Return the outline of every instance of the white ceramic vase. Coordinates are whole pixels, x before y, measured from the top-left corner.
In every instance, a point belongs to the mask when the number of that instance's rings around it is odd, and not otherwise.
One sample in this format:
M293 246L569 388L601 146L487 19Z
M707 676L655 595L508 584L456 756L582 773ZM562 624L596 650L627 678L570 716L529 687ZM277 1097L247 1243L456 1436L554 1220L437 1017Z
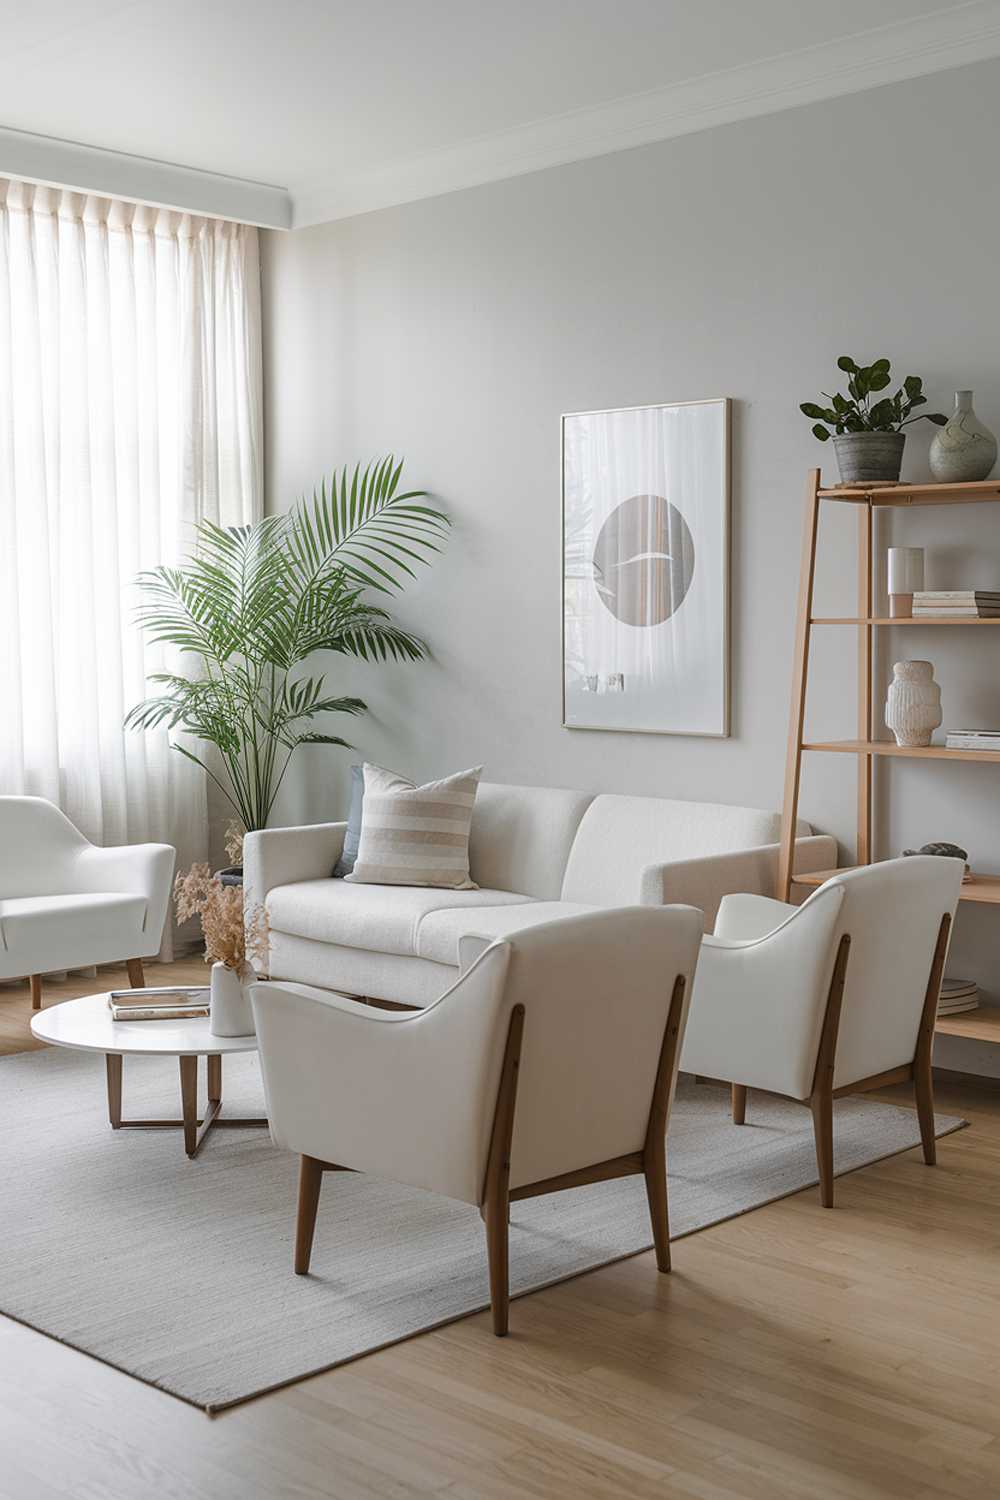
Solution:
M998 450L997 439L977 417L973 409L973 391L955 392L955 410L946 425L937 430L930 447L929 462L933 478L939 482L961 483L982 480L988 477L995 464Z
M885 721L899 746L922 747L930 746L933 730L942 723L940 686L933 679L933 664L924 660L897 662L893 668L893 679L889 686L885 715Z
M211 968L210 984L209 1029L214 1036L243 1036L255 1034L255 1027L248 985L253 978L253 970L246 964L238 971L230 968L220 962L215 962Z

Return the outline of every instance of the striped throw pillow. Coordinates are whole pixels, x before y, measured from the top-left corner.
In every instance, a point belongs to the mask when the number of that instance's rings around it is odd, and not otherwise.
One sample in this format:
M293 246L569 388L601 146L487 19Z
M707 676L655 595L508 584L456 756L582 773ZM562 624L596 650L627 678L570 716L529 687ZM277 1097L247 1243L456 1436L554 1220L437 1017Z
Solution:
M365 763L364 768L364 795L359 849L353 871L343 878L351 883L438 887L448 889L477 889L469 873L469 836L473 809L482 767L477 767L419 786L393 772Z

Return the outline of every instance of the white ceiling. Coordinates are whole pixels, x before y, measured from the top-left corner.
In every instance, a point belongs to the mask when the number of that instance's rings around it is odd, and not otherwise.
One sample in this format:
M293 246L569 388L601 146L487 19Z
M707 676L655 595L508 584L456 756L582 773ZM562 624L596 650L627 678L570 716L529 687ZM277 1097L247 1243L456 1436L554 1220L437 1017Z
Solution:
M1000 53L1000 0L680 0L280 0L0 0L0 171L111 192L145 179L148 189L125 194L253 218L270 223L313 222L436 193L946 67ZM36 140L39 136L127 155L124 163ZM220 177L267 185L278 193L247 193L240 213L240 184L230 184L228 198ZM214 175L200 183L174 166Z

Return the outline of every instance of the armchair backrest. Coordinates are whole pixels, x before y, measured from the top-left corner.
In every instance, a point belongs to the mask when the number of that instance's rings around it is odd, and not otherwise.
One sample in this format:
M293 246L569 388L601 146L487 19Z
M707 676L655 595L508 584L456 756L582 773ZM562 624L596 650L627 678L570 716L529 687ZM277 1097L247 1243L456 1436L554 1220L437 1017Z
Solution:
M643 1149L662 1044L676 978L685 979L685 996L676 1055L678 1060L701 937L702 914L692 907L623 908L547 923L511 936L504 945L509 949L501 1015L522 1004L525 1012L511 1159L511 1187L524 1186ZM489 961L489 949L478 962Z
M0 796L0 899L64 893L69 888L65 883L68 868L79 851L88 846L88 841L54 804L39 796Z
M642 872L650 866L753 848L778 841L781 819L778 813L736 806L671 799L601 794L587 807L569 853L561 894L563 900L605 906L619 906L640 900ZM811 833L810 825L800 822L797 831L801 834Z
M959 899L963 870L962 861L933 856L911 856L859 868L836 876L809 899L815 901L833 884L843 888L843 899L833 937L830 965L842 934L849 933L851 941L838 1036L834 1085L836 1089L906 1064L914 1058L925 996L943 915L953 916Z

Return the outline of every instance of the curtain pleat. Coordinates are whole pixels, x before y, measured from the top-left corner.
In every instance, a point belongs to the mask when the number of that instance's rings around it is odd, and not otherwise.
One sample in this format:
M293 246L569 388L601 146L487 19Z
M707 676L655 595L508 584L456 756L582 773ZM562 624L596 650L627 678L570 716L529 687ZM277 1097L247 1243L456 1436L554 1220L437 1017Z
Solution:
M132 623L138 571L183 560L200 519L228 526L254 522L262 513L260 294L257 231L250 227L0 179L0 792L37 794L55 801L91 840L105 844L161 839L177 846L180 865L207 856L205 777L171 747L165 731L139 734L122 728L125 712L145 695L148 675L179 666L162 647L151 647Z

